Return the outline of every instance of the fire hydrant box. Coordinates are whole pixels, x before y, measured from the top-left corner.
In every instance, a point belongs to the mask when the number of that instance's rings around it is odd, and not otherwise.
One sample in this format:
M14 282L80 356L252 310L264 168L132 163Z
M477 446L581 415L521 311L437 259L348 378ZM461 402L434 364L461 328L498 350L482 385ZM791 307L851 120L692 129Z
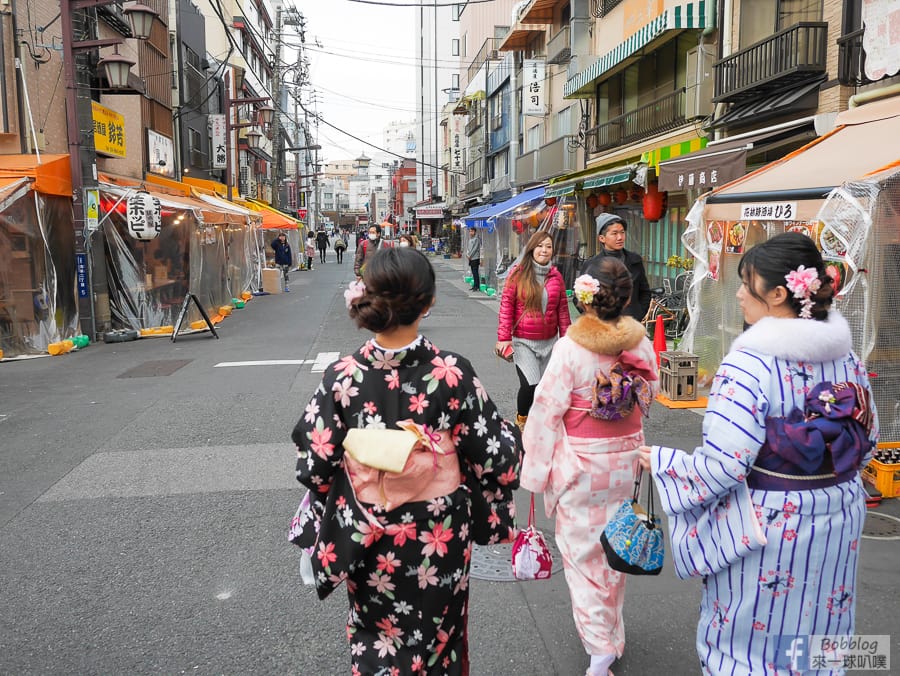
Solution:
M263 291L267 293L274 294L283 293L283 274L281 270L272 268L263 268L262 273Z

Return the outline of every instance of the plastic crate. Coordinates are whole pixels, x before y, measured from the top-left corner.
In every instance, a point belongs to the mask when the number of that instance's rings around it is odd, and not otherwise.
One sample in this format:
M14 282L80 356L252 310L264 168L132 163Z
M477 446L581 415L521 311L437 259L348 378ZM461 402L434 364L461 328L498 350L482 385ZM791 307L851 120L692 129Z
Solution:
M862 475L863 480L873 485L882 494L884 498L891 498L900 496L900 463L887 464L873 459L863 470Z

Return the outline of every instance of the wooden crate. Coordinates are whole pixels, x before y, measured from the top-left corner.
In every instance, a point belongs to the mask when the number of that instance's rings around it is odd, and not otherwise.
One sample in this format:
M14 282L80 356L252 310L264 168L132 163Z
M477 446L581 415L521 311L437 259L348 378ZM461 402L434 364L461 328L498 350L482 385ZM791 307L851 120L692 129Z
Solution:
M662 351L660 355L660 391L664 396L673 401L697 400L697 395L696 391L698 368L698 356L691 353L678 351Z

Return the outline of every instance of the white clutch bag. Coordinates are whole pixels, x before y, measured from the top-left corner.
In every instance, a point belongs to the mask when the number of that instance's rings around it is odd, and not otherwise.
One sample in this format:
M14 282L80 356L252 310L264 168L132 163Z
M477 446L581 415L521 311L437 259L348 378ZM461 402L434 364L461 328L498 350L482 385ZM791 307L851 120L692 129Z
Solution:
M351 428L344 439L343 444L345 451L352 458L361 464L377 469L398 474L402 472L413 449L420 440L420 436L414 432L406 429L398 430L389 429Z

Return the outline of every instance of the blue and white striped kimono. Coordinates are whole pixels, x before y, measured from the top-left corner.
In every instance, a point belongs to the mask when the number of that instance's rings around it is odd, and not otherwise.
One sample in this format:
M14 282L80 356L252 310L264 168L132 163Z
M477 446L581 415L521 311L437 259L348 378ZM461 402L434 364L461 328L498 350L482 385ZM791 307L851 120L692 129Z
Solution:
M865 513L865 494L858 473L851 480L825 488L783 491L750 489L750 496L767 543L704 579L696 646L704 674L795 674L789 655L792 637L825 634L851 635L854 630L858 549ZM677 518L703 504L709 509L746 479L766 437L765 418L783 417L796 408L803 410L807 393L822 381L857 383L872 395L865 367L852 352L850 329L842 316L833 310L825 323L809 319L763 318L738 338L715 376L703 425L703 444L692 453L654 445L651 456L653 472L666 513ZM862 468L869 461L877 436L877 420L875 416L868 446L860 450ZM812 669L802 673L826 674L844 672Z

